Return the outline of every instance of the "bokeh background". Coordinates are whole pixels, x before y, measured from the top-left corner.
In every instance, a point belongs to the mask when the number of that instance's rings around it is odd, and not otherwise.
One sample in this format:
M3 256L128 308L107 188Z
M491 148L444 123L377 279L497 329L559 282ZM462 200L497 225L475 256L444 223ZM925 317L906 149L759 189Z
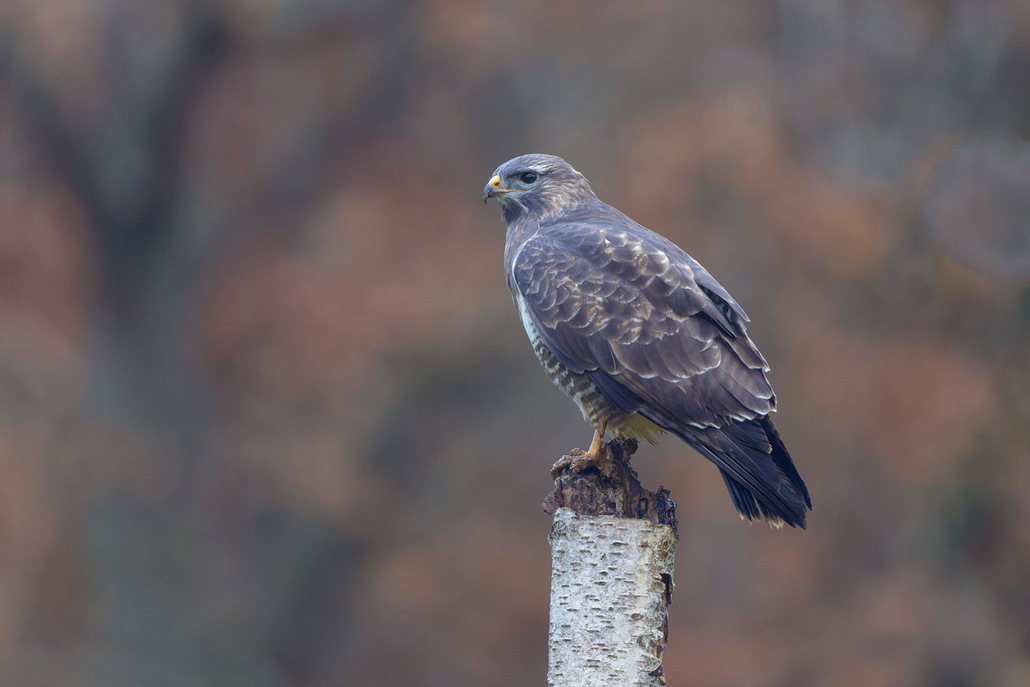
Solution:
M53 686L519 686L545 683L550 519L540 510L554 459L590 438L589 428L539 369L511 305L502 274L503 225L497 205L483 206L480 191L496 165L526 151L561 154L589 177L600 197L688 248L747 308L781 401L777 422L814 496L809 531L776 531L739 522L716 470L674 439L641 450L635 462L647 487L667 486L679 504L681 538L666 669L671 686L1028 686L1030 676L1030 7L1025 0L707 0L696 2L306 0L9 0L0 5L0 684Z

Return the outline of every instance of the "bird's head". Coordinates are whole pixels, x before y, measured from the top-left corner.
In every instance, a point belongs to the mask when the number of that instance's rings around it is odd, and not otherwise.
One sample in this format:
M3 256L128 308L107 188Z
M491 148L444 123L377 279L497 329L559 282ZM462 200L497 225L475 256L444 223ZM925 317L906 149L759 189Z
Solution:
M529 154L514 158L498 167L484 189L484 202L490 198L497 198L501 205L506 220L510 222L525 216L541 217L562 211L595 197L586 178L560 157L543 154Z

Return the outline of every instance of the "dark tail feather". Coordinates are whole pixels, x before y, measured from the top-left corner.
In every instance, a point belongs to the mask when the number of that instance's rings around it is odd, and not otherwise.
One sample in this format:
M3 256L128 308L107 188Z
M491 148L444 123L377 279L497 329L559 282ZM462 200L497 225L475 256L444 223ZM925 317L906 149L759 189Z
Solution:
M772 450L771 457L773 461L795 488L798 493L803 496L808 510L812 510L812 504L807 486L797 470L784 444L771 420L767 416L762 419L762 425L770 442Z
M754 495L745 487L738 482L724 471L719 469L729 492L734 505L740 514L750 521L758 519L763 515L759 509Z
M794 527L806 528L806 508L800 505L800 500L795 503L792 499L770 498L760 492L755 492L735 479L724 470L720 470L736 509L748 522L763 518L778 527L784 524Z
M719 467L735 507L748 521L763 518L778 526L784 524L805 529L807 511L811 510L811 501L807 488L770 419L765 417L755 420L731 423L721 428L672 430Z

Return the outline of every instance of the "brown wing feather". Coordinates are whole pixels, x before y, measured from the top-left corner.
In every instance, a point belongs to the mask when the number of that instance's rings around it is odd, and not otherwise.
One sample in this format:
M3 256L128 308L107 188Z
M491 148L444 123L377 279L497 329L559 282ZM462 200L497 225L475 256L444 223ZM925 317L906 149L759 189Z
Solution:
M522 247L515 258L511 274L512 286L520 291L548 347L567 366L578 372L602 371L624 381L644 402L656 404L668 415L686 424L721 425L731 419L752 419L769 413L775 406L774 394L765 376L766 363L746 334L742 312L731 299L715 301L711 286L718 284L705 272L709 288L699 286L689 256L669 242L642 228L578 222L567 222L542 229Z
M808 492L767 416L775 407L775 396L765 374L769 367L746 333L747 315L715 279L680 248L599 201L540 228L515 254L508 285L521 293L530 317L549 349L564 365L577 372L589 374L603 393L626 413L638 412L662 428L672 431L719 466L738 511L749 519L760 516L804 528L806 507L811 508Z

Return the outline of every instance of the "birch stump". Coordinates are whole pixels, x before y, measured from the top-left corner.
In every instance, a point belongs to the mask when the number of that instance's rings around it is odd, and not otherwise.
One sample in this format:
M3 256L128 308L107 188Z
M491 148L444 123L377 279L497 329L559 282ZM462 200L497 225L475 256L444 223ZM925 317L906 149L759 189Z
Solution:
M668 635L667 608L671 602L676 531L675 505L664 488L655 493L642 488L629 462L637 442L612 440L603 446L601 459L584 468L576 465L575 456L559 461L555 489L545 500L544 509L555 516L550 538L552 553L548 683L550 687L593 687L656 686L666 684L661 659Z

